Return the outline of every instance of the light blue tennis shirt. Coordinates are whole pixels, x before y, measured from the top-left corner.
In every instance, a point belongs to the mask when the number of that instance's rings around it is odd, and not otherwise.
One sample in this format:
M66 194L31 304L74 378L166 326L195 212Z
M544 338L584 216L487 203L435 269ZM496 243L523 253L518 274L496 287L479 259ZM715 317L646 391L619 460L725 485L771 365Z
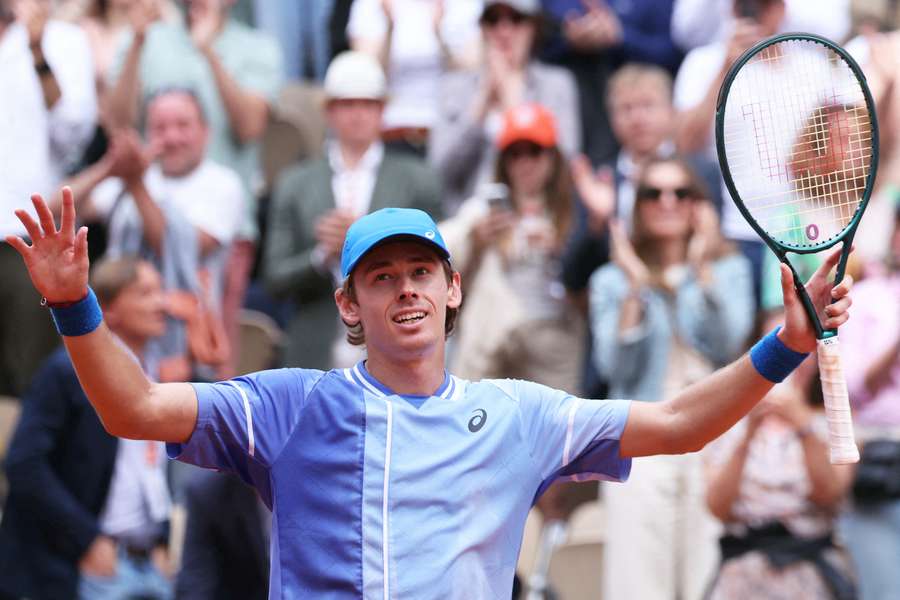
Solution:
M508 380L467 381L448 375L432 397L399 396L372 377L361 362L353 368L327 371L288 369L267 371L216 384L195 384L200 409L195 430L187 444L168 444L169 457L202 466L234 472L255 488L272 511L270 598L460 599L509 598L527 513L538 495L556 479L626 480L632 461L619 456L619 441L629 413L629 401L583 400L532 382Z

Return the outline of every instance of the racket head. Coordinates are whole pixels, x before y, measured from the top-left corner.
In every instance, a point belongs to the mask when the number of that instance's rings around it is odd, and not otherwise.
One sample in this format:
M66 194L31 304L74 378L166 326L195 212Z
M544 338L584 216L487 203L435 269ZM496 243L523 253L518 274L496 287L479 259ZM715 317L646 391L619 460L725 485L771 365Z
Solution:
M878 161L878 129L874 103L863 73L853 58L839 46L825 38L805 33L788 33L770 37L747 50L730 68L719 91L715 125L717 152L723 179L738 209L757 233L782 258L785 252L814 253L846 240L849 244L873 190Z

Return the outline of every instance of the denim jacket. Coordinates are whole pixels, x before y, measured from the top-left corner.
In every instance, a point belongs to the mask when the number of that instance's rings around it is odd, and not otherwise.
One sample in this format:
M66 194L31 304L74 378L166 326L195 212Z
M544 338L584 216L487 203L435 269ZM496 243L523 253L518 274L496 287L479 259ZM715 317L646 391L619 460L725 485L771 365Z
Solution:
M650 286L642 291L643 317L640 324L627 332L619 333L620 308L630 289L625 275L617 265L609 263L595 271L590 280L590 310L594 347L592 359L601 376L609 383L609 397L655 401L662 400L662 391L674 335L678 334L682 342L697 351L715 367L725 365L742 351L753 324L755 312L751 268L748 260L738 253L722 257L712 265L712 284L706 292L701 288L693 271L689 271L671 295Z

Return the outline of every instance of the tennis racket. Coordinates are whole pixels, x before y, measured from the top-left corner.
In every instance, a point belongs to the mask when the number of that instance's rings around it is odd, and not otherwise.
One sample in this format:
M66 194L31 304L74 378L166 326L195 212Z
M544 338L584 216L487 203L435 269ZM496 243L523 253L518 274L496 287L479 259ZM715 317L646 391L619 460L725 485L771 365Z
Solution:
M786 254L813 254L844 242L836 271L835 284L842 280L854 235L873 189L878 159L878 134L874 103L859 65L839 46L821 37L802 33L787 33L767 39L747 50L729 69L718 95L715 129L718 158L726 185L740 212L778 258L791 269L798 294L818 337L818 358L829 431L830 459L835 464L858 462L859 454L855 442L846 383L840 360L837 330L824 330L800 278Z

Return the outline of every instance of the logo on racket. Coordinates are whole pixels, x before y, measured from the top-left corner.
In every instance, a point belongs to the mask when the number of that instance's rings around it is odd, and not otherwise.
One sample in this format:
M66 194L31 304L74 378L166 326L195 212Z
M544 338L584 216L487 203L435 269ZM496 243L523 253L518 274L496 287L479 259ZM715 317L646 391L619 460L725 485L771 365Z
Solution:
M474 415L468 422L468 430L473 433L478 432L484 426L487 417L485 409L478 409L474 411Z

